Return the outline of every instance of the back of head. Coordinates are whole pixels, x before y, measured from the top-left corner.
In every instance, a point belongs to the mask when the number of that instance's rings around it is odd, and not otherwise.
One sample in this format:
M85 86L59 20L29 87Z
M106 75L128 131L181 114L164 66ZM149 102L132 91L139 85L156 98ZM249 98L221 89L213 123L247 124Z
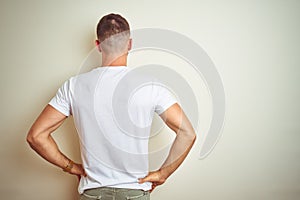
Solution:
M107 54L112 55L119 55L123 53L126 53L128 49L128 44L130 36L130 28L128 23L127 20L120 15L111 13L101 18L97 26L97 35L98 39L100 42L101 50Z

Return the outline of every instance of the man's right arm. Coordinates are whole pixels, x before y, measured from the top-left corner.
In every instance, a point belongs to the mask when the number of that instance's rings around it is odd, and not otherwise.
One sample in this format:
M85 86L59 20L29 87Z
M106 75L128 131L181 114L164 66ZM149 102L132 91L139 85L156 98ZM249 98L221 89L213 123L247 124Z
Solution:
M176 134L176 137L173 143L168 156L160 169L156 171L149 173L146 177L139 180L139 183L152 182L152 191L157 186L163 184L167 179L182 163L187 156L195 141L196 135L194 130L190 122L180 106L176 103L169 108L160 115L160 116L169 128L173 130Z

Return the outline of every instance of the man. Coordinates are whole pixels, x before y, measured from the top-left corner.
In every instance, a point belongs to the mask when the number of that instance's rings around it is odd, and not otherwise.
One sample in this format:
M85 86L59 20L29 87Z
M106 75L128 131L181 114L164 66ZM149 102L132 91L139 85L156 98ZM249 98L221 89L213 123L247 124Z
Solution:
M80 180L78 190L81 195L81 199L150 199L150 192L158 186L164 183L168 178L181 164L191 149L196 137L193 127L177 102L166 88L160 84L156 84L156 80L150 76L132 73L127 66L127 60L128 52L131 48L130 30L128 22L121 16L116 14L110 14L103 17L98 24L96 45L102 54L102 66L80 75L71 78L65 82L34 123L28 133L27 140L31 147L43 158L67 172L77 176ZM156 171L148 172L148 143L151 125L154 112L158 114L168 127L177 134L164 164ZM83 164L75 163L60 151L51 134L60 126L69 115L72 115L80 140L81 153ZM137 87L137 79L147 79L148 85ZM126 79L127 74L135 75ZM140 88L134 91L129 88ZM132 94L128 102L128 94Z

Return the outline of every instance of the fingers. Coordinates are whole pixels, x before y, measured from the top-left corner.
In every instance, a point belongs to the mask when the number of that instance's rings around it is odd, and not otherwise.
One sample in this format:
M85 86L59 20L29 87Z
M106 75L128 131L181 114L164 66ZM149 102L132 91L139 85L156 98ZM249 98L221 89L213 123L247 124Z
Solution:
M87 175L83 169L80 174L75 174L73 175L77 176L78 181L80 182L82 176L86 177Z
M87 175L83 167L82 166L81 164L81 174L79 175L86 177Z
M158 186L164 183L165 180L161 180L160 175L159 177L159 172L155 171L156 172L150 172L146 177L142 178L139 179L139 183L141 184L147 182L151 182L152 184L152 186L150 190L148 191L151 192Z
M83 171L83 176L86 177L87 175L85 171Z
M139 179L139 183L141 184L147 182L153 182L158 180L155 180L155 179L151 173L146 176L147 177L141 178Z
M143 184L143 183L147 182L147 178L146 180L147 177L143 178L138 179L139 184Z
M139 182L140 184L145 182L160 183L160 182L163 183L164 181L165 180L161 180L160 173L159 171L155 171L153 172L149 172L149 173L146 177L142 178L139 179Z
M152 183L152 187L150 191L150 194L157 186L157 184L156 183Z
M74 164L74 167L72 169L69 173L77 176L78 177L82 176L86 177L87 175L82 165L80 164Z
M81 172L79 175L80 176L82 176L86 177L87 175L85 171L84 170L83 168Z

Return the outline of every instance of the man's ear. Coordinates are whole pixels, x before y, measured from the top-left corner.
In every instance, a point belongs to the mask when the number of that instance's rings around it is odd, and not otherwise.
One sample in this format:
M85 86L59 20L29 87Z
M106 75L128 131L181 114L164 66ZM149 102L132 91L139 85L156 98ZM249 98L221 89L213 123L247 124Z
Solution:
M128 51L130 51L132 47L132 38L129 39L128 47Z
M100 41L99 40L95 40L95 44L97 47L100 53L102 51L101 48Z

